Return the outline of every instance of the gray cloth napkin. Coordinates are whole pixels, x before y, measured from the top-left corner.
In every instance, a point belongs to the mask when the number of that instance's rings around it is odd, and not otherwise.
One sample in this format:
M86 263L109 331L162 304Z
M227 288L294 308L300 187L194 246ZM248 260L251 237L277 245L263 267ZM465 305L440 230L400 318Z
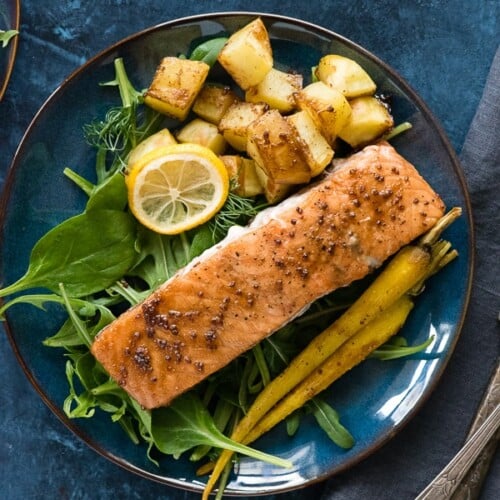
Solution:
M500 49L498 49L492 65L482 98L463 146L461 158L471 197L476 233L476 268L471 300L465 324L454 354L438 386L429 400L403 431L375 454L345 473L332 478L326 483L321 500L412 499L436 476L462 446L468 430L466 422L472 422L477 407L499 354L500 329L498 319L500 308L500 74ZM482 491L481 500L500 499L500 464L497 455Z

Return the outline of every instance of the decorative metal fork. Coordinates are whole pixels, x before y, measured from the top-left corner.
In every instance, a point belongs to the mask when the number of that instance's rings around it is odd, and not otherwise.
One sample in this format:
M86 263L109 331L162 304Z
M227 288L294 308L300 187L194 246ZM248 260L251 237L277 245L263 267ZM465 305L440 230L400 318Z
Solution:
M473 428L480 420L484 420L466 442L462 448L449 463L419 495L415 500L442 500L451 499L456 489L460 486L460 490L467 493L472 488L477 496L480 484L463 484L462 481L476 461L485 447L489 444L500 426L500 365L498 365L495 373L488 387L478 412ZM480 468L489 465L489 459L478 463L476 467ZM481 470L476 470L472 478L476 480L483 475ZM496 447L492 445L491 452Z

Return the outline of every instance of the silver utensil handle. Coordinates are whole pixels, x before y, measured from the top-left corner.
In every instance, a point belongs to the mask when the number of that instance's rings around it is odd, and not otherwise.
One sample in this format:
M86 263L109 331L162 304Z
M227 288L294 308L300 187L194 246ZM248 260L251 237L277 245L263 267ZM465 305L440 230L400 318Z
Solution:
M486 477L500 438L499 431L487 444L456 489L449 500L473 500L479 498L481 489L484 481ZM500 401L500 362L497 362L496 368L493 372L478 409L468 434L467 439L477 430Z
M449 498L460 482L481 451L500 426L500 404L498 404L489 416L479 428L471 437L450 462L418 496L415 500L432 500Z

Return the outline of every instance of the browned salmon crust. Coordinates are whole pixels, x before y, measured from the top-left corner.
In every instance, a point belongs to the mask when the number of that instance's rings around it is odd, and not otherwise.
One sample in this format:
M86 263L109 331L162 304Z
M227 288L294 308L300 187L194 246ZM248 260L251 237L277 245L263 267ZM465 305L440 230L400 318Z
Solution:
M336 168L321 181L262 214L236 238L229 238L172 277L143 303L129 310L100 332L90 349L114 379L143 406L149 409L165 405L293 319L318 298L365 276L400 248L430 228L444 212L444 203L414 168L386 142L371 146L336 164Z

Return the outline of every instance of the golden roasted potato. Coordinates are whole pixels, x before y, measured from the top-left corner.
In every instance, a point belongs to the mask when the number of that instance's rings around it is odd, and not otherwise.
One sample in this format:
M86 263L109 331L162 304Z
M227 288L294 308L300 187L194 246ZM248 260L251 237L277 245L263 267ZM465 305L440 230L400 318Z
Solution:
M336 137L347 121L351 113L351 109L349 103L341 92L336 90L322 82L318 81L308 85L294 95L298 108L309 113L312 118L329 144L333 144Z
M200 118L195 118L179 130L176 135L178 141L182 143L195 143L207 147L217 154L221 154L225 151L226 145L225 139L219 131L217 126Z
M168 146L176 143L177 141L169 130L165 128L153 134L139 143L129 154L127 163L129 168L130 168L142 157L146 154L159 147Z
M253 121L264 114L269 108L267 104L261 103L257 103L237 102L229 107L219 123L219 129L228 143L234 148L239 151L246 151L247 141L247 128Z
M256 173L260 183L263 187L265 196L267 201L272 204L276 203L284 199L290 192L294 186L291 184L278 184L273 181L261 167L256 164Z
M239 101L238 96L227 86L223 86L208 84L203 87L193 104L192 111L205 120L214 124L218 125L222 117L230 106L234 103Z
M385 105L376 98L371 96L357 98L350 101L352 112L350 117L345 126L339 133L339 137L353 147L359 147L375 140L394 125L393 118Z
M269 110L249 125L248 130L247 152L272 180L275 184L299 184L308 182L311 177L311 171L302 151L303 146L294 127L276 110Z
M239 155L224 155L220 157L225 165L232 183L232 191L241 196L246 197L252 197L264 192L263 186L260 181L257 175L255 162L252 160Z
M245 94L246 101L255 103L260 102L268 103L270 107L278 110L283 113L287 113L293 110L296 106L294 97L294 93L301 89L303 80L302 75L285 72L272 68L260 83L248 89Z
M218 55L218 61L226 70L240 87L245 90L260 83L273 67L273 59L272 50L267 30L264 24L260 18L257 18L245 26L238 31L232 34Z
M315 71L317 78L324 83L338 90L348 99L368 95L372 95L376 89L376 84L362 67L355 61L344 56L331 54L322 57Z
M296 129L298 136L303 143L303 153L310 168L312 177L319 175L330 163L334 155L334 151L323 136L308 112L304 111L300 111L286 117L287 121Z
M194 101L201 89L207 77L210 67L208 64L200 61L193 61L186 59L182 59L175 57L164 57L157 69L151 84L145 94L144 101L147 105L159 112L180 120L184 120L189 112Z

